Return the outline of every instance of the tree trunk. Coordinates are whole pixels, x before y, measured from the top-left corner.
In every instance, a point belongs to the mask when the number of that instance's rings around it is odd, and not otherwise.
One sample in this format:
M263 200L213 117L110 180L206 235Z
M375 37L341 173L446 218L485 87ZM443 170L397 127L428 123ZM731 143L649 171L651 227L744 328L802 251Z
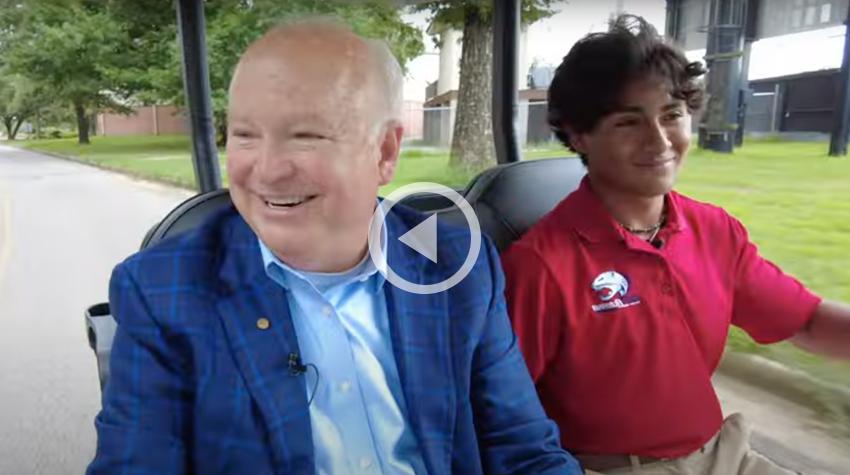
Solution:
M12 120L13 120L11 116L4 116L3 119L3 123L5 127L7 135L7 140L14 140L14 137L12 132L13 126Z
M89 123L84 106L81 101L74 101L74 108L76 117L78 133L78 144L90 144L89 133Z
M492 81L491 77L492 63L492 24L482 17L477 8L471 7L466 10L464 25L460 66L460 79L457 108L452 141L450 165L471 170L479 170L495 163L495 155L492 125Z
M16 121L11 130L11 133L8 134L8 139L11 140L15 140L17 134L19 130L19 129L25 120L25 116L19 116Z
M220 148L224 148L227 144L228 132L227 119L226 114L218 114L214 113L214 123L217 133L216 141L216 145Z

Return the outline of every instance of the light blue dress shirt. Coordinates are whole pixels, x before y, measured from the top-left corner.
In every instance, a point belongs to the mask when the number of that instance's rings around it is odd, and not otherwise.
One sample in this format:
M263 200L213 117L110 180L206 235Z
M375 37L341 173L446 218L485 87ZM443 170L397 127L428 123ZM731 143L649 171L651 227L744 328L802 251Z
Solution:
M407 421L407 412L393 351L384 291L384 279L368 255L350 271L335 274L313 273L296 270L277 259L266 245L260 241L260 247L267 275L286 290L291 314L299 345L301 361L309 367L305 375L307 398L312 400L309 407L315 456L316 473L320 475L363 474L425 474L426 470L415 437ZM386 236L381 244L386 253Z

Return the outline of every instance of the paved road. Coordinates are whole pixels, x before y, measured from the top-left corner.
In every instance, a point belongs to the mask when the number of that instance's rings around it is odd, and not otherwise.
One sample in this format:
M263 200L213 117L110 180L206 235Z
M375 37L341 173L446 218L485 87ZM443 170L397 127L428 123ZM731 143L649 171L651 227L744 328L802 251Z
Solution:
M0 145L0 474L80 474L94 453L95 441L93 419L99 407L99 388L93 355L87 346L82 313L87 305L106 300L108 278L113 266L136 249L148 228L189 194L185 192L134 180L86 166L14 149Z
M737 412L744 414L753 427L752 447L782 465L808 475L850 475L850 439L840 435L834 422L826 420L811 409L790 402L763 389L720 374L715 374L713 382L726 415Z

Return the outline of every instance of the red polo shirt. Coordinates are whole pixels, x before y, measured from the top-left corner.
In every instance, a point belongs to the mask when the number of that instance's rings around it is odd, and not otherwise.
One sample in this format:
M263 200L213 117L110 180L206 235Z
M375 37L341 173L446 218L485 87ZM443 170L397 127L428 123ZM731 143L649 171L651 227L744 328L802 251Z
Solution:
M758 254L742 224L718 207L701 203L673 192L667 195L667 223L658 236L664 243L660 250L624 230L612 218L585 179L578 190L566 198L503 255L508 306L521 347L547 413L560 425L563 446L577 454L630 454L660 457L678 457L698 449L718 431L722 423L721 409L710 379L722 354L730 324L744 328L757 342L768 343L790 338L804 326L821 300Z

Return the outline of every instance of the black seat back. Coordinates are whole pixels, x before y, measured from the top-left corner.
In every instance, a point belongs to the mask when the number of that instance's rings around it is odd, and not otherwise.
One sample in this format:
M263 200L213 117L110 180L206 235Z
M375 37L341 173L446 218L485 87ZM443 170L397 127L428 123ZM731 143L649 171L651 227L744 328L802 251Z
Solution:
M522 235L542 217L554 208L560 201L577 188L586 171L580 160L576 158L555 158L520 162L502 165L484 171L473 181L465 193L465 197L477 215L482 231L489 236L500 251ZM436 211L441 218L459 225L465 225L465 217L455 206Z
M173 236L194 228L215 212L231 205L231 198L227 189L220 189L194 196L181 203L147 233L142 242L140 249L144 249L163 239Z

